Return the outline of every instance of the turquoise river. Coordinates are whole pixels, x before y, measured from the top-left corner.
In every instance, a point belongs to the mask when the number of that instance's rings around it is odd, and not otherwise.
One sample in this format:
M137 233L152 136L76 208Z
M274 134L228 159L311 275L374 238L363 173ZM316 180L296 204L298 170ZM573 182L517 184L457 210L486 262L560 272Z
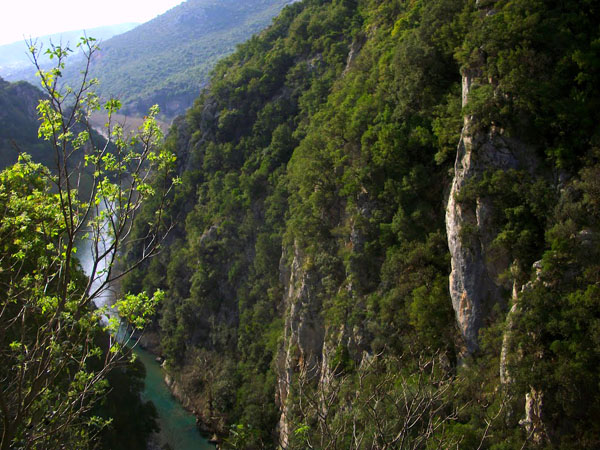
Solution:
M158 420L160 428L159 440L161 445L168 444L172 450L199 450L210 449L214 450L215 446L209 443L206 438L202 437L197 428L195 416L184 409L181 405L172 395L164 381L164 372L156 361L154 355L136 346L135 353L146 368L145 389L143 393L143 399L152 401L156 407L159 416Z
M146 368L145 389L142 396L144 401L152 401L156 407L160 429L158 437L159 447L172 450L194 450L215 449L214 445L210 444L200 433L196 425L195 415L185 410L182 406L172 395L164 380L164 374L154 355L136 346L134 351ZM79 250L78 255L82 266L87 275L91 275L94 258L91 241L78 243ZM113 304L114 296L108 285L103 293L98 296L94 301L97 307ZM104 260L100 260L91 290L102 285L106 279L106 275L103 274L106 267ZM100 241L103 245L108 241L104 228ZM106 249L101 245L100 253Z

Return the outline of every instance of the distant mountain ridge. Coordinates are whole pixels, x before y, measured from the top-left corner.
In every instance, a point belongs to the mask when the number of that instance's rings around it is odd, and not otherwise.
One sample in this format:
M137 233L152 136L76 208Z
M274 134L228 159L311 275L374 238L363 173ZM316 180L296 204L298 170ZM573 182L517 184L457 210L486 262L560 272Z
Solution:
M29 59L27 46L25 40L28 36L24 36L23 40L0 46L0 75L9 81L16 81L22 79L26 79L31 82L31 77L35 72ZM112 37L130 30L139 25L139 23L131 22L119 24L99 27L88 29L81 29L51 34L32 38L47 49L51 41L56 44L70 44L73 48L84 33L100 40L106 40Z
M154 19L101 44L101 50L93 61L92 74L100 79L99 94L104 98L115 96L122 100L128 114L143 115L151 105L158 103L166 117L173 117L184 112L198 95L216 61L234 50L235 46L266 27L282 8L295 0L249 0L242 2L235 0L188 0ZM72 82L80 71L72 69L66 73L66 79Z

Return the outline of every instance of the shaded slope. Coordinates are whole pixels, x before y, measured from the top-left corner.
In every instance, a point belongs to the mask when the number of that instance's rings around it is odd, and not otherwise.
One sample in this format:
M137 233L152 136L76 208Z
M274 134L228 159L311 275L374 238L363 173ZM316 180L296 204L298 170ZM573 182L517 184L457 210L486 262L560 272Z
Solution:
M40 162L49 167L53 167L53 155L50 150L50 146L38 139L38 133L39 123L36 108L39 100L43 98L43 93L31 84L24 82L8 83L0 78L0 167L4 168L15 163L19 152L26 152L32 155L36 162Z

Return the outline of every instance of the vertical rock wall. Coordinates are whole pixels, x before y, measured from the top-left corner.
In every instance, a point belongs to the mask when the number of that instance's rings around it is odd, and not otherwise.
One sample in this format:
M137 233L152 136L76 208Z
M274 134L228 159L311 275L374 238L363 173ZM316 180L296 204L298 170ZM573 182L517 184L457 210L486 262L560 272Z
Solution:
M490 246L496 234L494 220L494 206L490 199L479 197L475 200L460 198L470 182L474 182L488 170L507 170L521 166L517 157L519 145L504 138L499 130L494 129L483 131L479 129L474 116L465 115L464 122L455 162L454 175L446 211L446 226L452 269L449 281L450 293L459 328L464 340L464 351L469 354L477 350L478 332L484 323L486 315L496 303L505 301L504 292L509 290L511 286L502 286L497 282L499 274L506 270L511 262L506 259L494 258L493 262L487 257ZM463 107L467 105L470 93L480 75L475 71L465 70L462 77L462 99Z
M290 416L295 400L290 395L299 382L307 383L316 388L319 392L326 393L330 391L336 368L331 366L335 361L335 355L339 348L347 348L350 357L358 364L368 355L369 343L370 339L364 325L327 324L322 315L324 294L321 280L326 275L313 268L296 242L293 249L294 254L290 265L285 249L281 258L280 273L282 283L285 287L284 303L286 309L284 339L278 360L278 376L277 399L281 413L279 424L279 440L282 448L287 448L290 435L293 431L290 426ZM356 308L364 308L364 304L353 280L359 277L360 267L348 267L345 280L338 288L351 298ZM363 247L366 240L365 233L353 220L346 217L341 221L350 220L350 232L345 243L353 251L357 251ZM359 200L359 214L364 218L370 216L373 206L364 192ZM314 405L319 408L321 417L327 417L326 404Z
M294 256L290 267L286 268L286 255L284 251L280 270L281 276L286 289L285 294L286 316L284 338L284 344L279 356L278 366L278 375L277 398L281 413L279 424L280 445L283 449L287 448L290 431L288 421L291 406L289 400L294 374L300 371L305 371L309 377L318 377L325 332L320 314L321 308L320 302L316 294L317 286L315 275L309 270L305 270L303 256L297 245L294 245Z

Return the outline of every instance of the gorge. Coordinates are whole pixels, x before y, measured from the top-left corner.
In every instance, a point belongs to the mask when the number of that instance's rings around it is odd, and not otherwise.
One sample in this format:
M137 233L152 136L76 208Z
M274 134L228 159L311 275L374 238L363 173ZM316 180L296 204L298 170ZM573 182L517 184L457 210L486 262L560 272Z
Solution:
M132 269L122 281L121 292L142 298L145 293L164 292L146 326L179 394L205 427L218 435L222 448L342 449L437 448L486 449L594 449L600 447L600 166L600 11L594 1L498 0L306 0L288 3L269 26L217 63L208 82L187 112L174 120L159 153L171 162L142 189L151 192L134 221L120 263ZM145 249L156 241L155 232L167 232L158 252L145 259Z
M582 254L596 247L595 183L597 123L593 26L598 11L589 5L580 10L572 3L485 1L339 1L303 1L284 9L272 26L246 43L216 67L211 83L184 117L175 121L166 144L178 157L178 172L183 181L169 214L178 220L167 250L127 281L128 290L163 288L169 295L155 324L166 359L180 377L186 392L206 422L225 436L231 423L253 432L235 434L238 448L259 448L274 441L285 448L319 447L414 448L431 439L463 448L511 448L526 445L594 448L597 431L589 413L597 403L594 384L597 345L587 337L597 320L594 262ZM407 398L397 386L413 386L414 398ZM410 410L412 402L425 405L416 417ZM500 374L501 366L511 373L511 384ZM199 367L211 366L211 374L199 374ZM584 399L587 413L575 406Z
M211 449L215 446L208 443L208 439L202 437L198 429L195 416L184 408L176 399L165 381L166 374L156 360L156 356L144 349L139 344L134 343L133 353L143 366L145 375L143 381L144 387L141 397L142 401L152 403L156 409L159 431L150 437L150 442L158 448L166 448L186 450L194 450ZM94 260L94 241L87 242L79 242L79 260L86 275L92 276ZM107 308L109 317L114 317L119 320L117 311L111 310L111 306L115 300L115 295L118 288L109 285L95 300L96 308ZM102 259L97 270L98 275L93 284L92 289L101 287L107 276L106 270L110 256L109 254L106 259ZM106 243L110 242L110 237L107 228L102 228L102 235L100 252L104 252L107 247ZM121 326L128 327L124 321ZM108 322L108 316L103 321ZM100 209L105 212L106 207Z

